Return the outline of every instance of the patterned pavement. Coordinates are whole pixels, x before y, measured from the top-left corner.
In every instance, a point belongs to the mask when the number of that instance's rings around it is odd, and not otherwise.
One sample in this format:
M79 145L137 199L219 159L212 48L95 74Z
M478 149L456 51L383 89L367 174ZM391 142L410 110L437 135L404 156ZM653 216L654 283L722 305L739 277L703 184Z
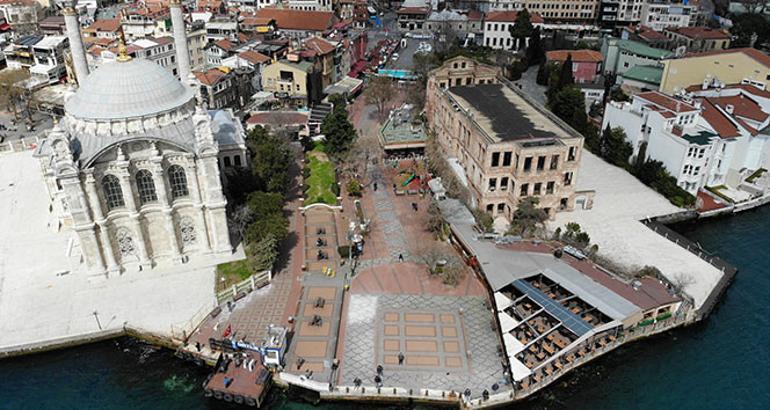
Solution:
M473 397L479 397L484 389L494 392L492 385L498 384L498 392L510 389L503 381L503 358L498 353L498 337L491 325L491 316L482 297L470 296L461 297L416 295L378 295L352 294L350 298L346 327L345 347L339 384L352 385L354 378L360 378L367 384L373 384L377 364L384 364L383 385L387 387L444 389L458 391L470 389ZM436 353L441 359L441 366L403 366L383 363L383 357L393 353L385 350L383 329L386 324L385 315L392 312L409 312L432 313L437 316L449 314L458 319L459 354L445 351ZM460 357L460 366L449 366L445 360L447 356ZM447 338L439 336L438 340L442 342ZM416 339L428 340L431 338L417 337ZM407 362L411 353L406 352Z

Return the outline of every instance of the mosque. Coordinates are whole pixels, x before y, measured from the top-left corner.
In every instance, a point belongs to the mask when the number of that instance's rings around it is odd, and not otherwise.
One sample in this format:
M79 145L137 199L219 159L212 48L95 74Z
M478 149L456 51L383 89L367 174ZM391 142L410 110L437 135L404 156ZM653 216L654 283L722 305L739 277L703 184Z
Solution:
M183 83L190 78L190 65L181 6L178 0L172 0L170 5L177 59L181 81L154 62L127 57L124 43L117 62L104 64L89 74L76 13L70 6L64 13L78 88L65 101L65 116L54 127L35 153L41 161L47 187L60 225L76 233L87 269L94 274L109 276L129 271L151 269L159 265L179 264L206 257L227 257L233 252L228 229L220 166L224 162L246 163L243 129L231 111L208 111L202 101L198 101L192 84Z

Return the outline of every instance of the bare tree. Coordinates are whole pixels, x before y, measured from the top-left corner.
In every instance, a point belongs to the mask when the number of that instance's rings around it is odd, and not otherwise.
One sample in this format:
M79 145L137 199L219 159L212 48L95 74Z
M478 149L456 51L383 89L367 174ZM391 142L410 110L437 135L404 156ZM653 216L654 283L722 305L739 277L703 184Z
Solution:
M28 104L25 100L27 96L27 91L18 83L30 77L28 73L22 70L8 70L0 73L0 105L4 106L13 113L16 121L20 120L20 111L28 108Z
M689 274L680 273L675 276L672 282L672 286L673 286L677 293L683 293L686 288L691 285L695 283L695 279Z
M381 119L384 118L384 114L387 107L387 103L393 98L395 91L392 80L387 77L376 77L370 83L365 92L365 99L368 104L373 104L376 106L378 114Z

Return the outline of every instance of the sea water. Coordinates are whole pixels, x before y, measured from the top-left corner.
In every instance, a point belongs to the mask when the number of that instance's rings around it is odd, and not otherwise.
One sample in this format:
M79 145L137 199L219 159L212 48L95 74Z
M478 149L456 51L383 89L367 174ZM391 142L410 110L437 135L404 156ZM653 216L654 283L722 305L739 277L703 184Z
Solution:
M681 225L674 228L739 268L739 275L707 322L677 330L624 346L563 378L532 400L514 407L518 408L591 409L670 409L674 410L737 409L769 409L770 403L770 206L736 216ZM209 370L176 358L168 351L154 349L142 343L125 338L85 346L0 361L0 409L234 409L239 407L203 397L201 386ZM326 409L360 409L361 405L339 404L308 405L276 390L267 403L266 408L285 410Z

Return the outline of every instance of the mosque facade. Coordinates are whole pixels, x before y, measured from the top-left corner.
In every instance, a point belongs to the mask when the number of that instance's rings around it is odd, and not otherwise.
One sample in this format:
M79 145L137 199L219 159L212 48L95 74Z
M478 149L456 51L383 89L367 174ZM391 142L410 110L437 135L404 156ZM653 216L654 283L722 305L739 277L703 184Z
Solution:
M127 57L124 52L114 63L105 64L88 74L86 64L75 62L78 87L65 101L65 114L50 132L38 151L49 192L53 200L52 212L58 215L58 223L77 233L84 261L90 272L108 275L138 269L151 269L158 265L177 264L208 256L225 257L232 254L220 168L224 155L245 165L245 147L242 127L231 111L209 111L196 98L193 88L153 62ZM78 24L69 25L73 59L81 58L77 48L82 46ZM173 25L184 25L178 2L171 1ZM181 79L189 78L189 65L180 64ZM177 60L188 60L186 50L177 49Z

